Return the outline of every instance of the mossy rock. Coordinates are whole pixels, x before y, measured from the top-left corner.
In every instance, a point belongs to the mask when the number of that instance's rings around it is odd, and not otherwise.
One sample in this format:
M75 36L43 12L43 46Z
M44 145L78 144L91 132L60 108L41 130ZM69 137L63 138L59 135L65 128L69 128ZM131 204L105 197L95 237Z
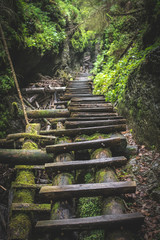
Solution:
M70 185L74 183L74 178L71 174L67 173L64 173L56 175L56 177L54 177L53 181L53 185L61 186L62 185Z
M11 217L13 218L11 218L9 226L11 235L12 237L12 239L20 239L27 240L29 236L31 229L32 225L31 227L31 222L29 216L25 214L18 214L13 216Z
M103 214L106 215L118 214L122 214L125 213L125 207L123 201L123 200L118 197L111 197L104 199L103 205L102 209L103 207Z
M97 183L105 183L109 182L118 181L118 179L115 173L112 169L108 168L104 168L106 169L99 170L96 174L95 178Z
M96 150L91 154L91 159L102 159L103 158L112 157L112 153L109 148L100 148Z
M94 134L89 136L84 134L76 137L74 141L74 142L89 141L101 139L105 139L110 137L112 135L108 134L96 133Z
M15 180L15 183L18 184L24 184L31 185L35 184L35 178L33 173L31 172L33 171L29 171L21 170L23 171L18 171L17 176Z
M38 149L38 145L34 142L30 140L26 140L28 141L25 141L22 147L22 149L29 150L37 150Z
M33 203L34 201L34 195L35 193L33 189L33 191L27 190L18 190L14 192L14 196L13 201L15 203Z

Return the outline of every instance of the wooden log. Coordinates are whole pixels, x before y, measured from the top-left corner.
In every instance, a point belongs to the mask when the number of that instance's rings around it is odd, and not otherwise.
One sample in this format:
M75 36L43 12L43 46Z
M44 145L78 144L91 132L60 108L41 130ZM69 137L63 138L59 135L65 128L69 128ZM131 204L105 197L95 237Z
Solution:
M32 165L43 164L49 162L53 162L53 156L52 154L48 154L44 151L40 150L31 150L13 149L0 149L0 163L4 164L15 165Z
M112 120L105 120L89 121L67 121L65 122L65 126L66 128L70 128L71 130L71 128L82 127L88 127L103 126L115 125L122 124L126 124L126 119L114 119Z
M33 171L40 170L45 170L45 165L16 165L15 168L17 170L35 170Z
M68 117L70 115L68 109L47 109L43 110L35 110L27 111L28 117L31 118L51 118L64 117Z
M143 214L135 213L131 213L129 214L109 215L105 215L94 217L82 218L78 218L62 220L57 220L53 221L53 220L42 221L38 221L36 225L36 227L38 230L42 229L47 231L52 230L50 231L57 230L83 230L96 229L100 228L101 229L111 228L115 228L118 226L128 226L128 225L132 226L136 226L142 224L145 218L141 215Z
M12 203L11 210L14 212L39 212L43 213L46 212L50 213L51 209L51 204L41 204L25 203Z
M0 148L14 148L14 144L15 146L14 141L13 139L11 140L4 139L0 139Z
M122 150L123 152L126 147L126 141L125 137L121 136L122 137L118 136L120 137L114 137L106 139L101 139L89 141L77 142L76 143L60 144L48 146L46 146L46 149L47 153L52 153L63 152L74 151L87 149L91 149L105 147L114 147L118 148L121 146L122 146Z
M69 111L72 112L104 112L102 113L107 112L113 112L113 107L85 107L87 108L83 107L85 108L81 107L68 107Z
M114 182L106 183L78 184L73 185L53 186L46 186L41 188L40 193L42 195L49 199L64 199L78 197L83 197L104 196L113 196L126 193L134 193L136 189L136 182L134 181L127 181L125 182Z
M21 90L25 93L32 94L34 94L39 93L37 94L44 93L49 93L60 92L64 92L66 89L66 87L54 87L44 88L40 87L42 88L24 88Z
M14 182L12 184L12 188L18 190L23 190L21 189L26 190L40 190L42 187L47 186L49 185L47 184L18 184Z
M61 171L61 172L65 171L69 171L79 169L83 169L95 167L97 168L102 167L114 166L118 167L126 164L127 163L127 159L125 157L121 156L119 157L105 158L101 159L85 160L77 161L64 162L50 163L46 163L45 166L46 171Z
M73 136L86 134L90 135L96 133L111 133L125 131L126 129L126 125L124 124L120 124L118 125L102 126L95 127L81 128L69 129L55 130L45 131L41 131L42 134L47 135L49 134L50 135L52 134L56 136Z
M15 140L21 138L27 138L37 140L44 140L42 139L46 140L44 139L50 140L54 140L55 142L56 138L57 137L51 136L42 135L38 135L27 133L14 133L16 134L11 134L7 135L7 139L10 140L8 139L13 139Z

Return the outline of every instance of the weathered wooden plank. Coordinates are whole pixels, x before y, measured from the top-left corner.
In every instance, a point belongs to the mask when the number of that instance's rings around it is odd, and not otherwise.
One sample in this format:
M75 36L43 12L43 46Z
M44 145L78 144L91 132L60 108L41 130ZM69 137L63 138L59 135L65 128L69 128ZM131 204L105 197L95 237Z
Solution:
M15 168L17 170L45 170L45 165L16 165Z
M81 97L81 98L77 96L78 97L73 97L71 101L71 102L75 102L88 101L104 101L105 100L104 96L99 96L93 95L90 97Z
M11 210L14 212L37 212L35 213L39 212L43 213L46 212L50 213L51 209L51 204L41 204L25 203L12 203Z
M105 229L116 228L119 226L127 226L129 225L134 226L138 226L143 223L144 219L143 215L139 213L131 213L129 214L125 214L109 215L105 215L93 217L82 218L78 218L61 220L53 220L39 221L37 222L36 227L38 230L42 229L54 231L61 230L82 230L101 229Z
M104 116L91 117L93 116L89 117L76 117L66 118L65 121L88 121L103 120L118 119L123 119L123 117L121 116L114 115L116 116L106 116L102 117Z
M71 94L69 95L65 95L59 98L62 100L69 100L74 97L83 98L87 97L94 98L95 96L96 95L88 94ZM101 98L102 100L102 97ZM103 98L104 100L104 97Z
M92 106L94 107L68 107L69 111L72 112L104 112L102 113L107 112L113 112L113 107L108 107L110 106L106 107L96 107Z
M93 103L88 102L90 103L80 103L82 102L79 103L70 101L72 102L69 104L69 107L78 107L78 108L82 107L85 108L83 107L88 108L95 107L93 108L98 107L113 107L111 103L105 103L107 102L101 103L93 102L95 103L91 102Z
M115 125L122 124L126 124L126 119L113 119L111 120L105 120L89 121L66 121L65 123L65 127L68 128L86 127L102 126Z
M114 166L118 167L126 164L127 163L127 159L125 157L121 156L119 157L104 158L100 159L86 160L65 162L51 163L46 163L45 166L46 171L69 171L79 169L89 168L96 167L96 168L110 166Z
M44 110L35 110L27 111L27 114L29 118L47 118L62 117L68 117L70 114L68 110L69 109L46 109Z
M0 163L4 164L15 165L36 165L43 164L47 162L53 162L53 156L52 154L48 154L44 151L40 150L31 150L13 149L0 149Z
M33 94L40 93L38 94L43 93L49 93L60 92L64 92L66 89L66 87L51 87L47 88L39 87L40 88L36 87L38 88L24 88L21 90L25 93Z
M77 142L64 144L60 144L54 145L46 146L46 149L47 153L54 153L61 152L76 151L86 149L91 149L105 147L110 147L115 146L117 147L123 145L123 149L125 145L126 147L126 141L125 137L121 136L123 137L114 137L106 139L101 139L89 141Z
M96 112L72 112L71 115L71 117L100 117L98 116L102 117L115 116L119 115L118 114L113 112L114 113L110 113Z
M136 182L134 181L126 181L124 182L118 182L102 183L82 184L67 185L57 186L46 186L41 188L39 193L45 197L49 199L62 199L78 197L83 197L104 196L117 195L127 193L134 193L136 189Z
M126 129L126 125L124 124L119 124L119 125L101 126L96 127L80 128L66 129L56 130L42 131L39 133L46 135L50 135L52 134L56 136L74 136L79 135L86 134L90 135L96 133L109 133L125 131Z

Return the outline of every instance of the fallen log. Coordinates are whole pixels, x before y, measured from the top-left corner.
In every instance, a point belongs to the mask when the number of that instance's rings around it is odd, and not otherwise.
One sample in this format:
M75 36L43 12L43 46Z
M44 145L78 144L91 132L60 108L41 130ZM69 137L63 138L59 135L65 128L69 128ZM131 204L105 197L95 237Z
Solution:
M27 114L29 118L48 118L63 117L68 117L70 115L68 109L47 109L43 110L35 110L27 111Z
M43 93L49 93L60 92L64 92L66 89L66 87L50 87L48 88L24 88L21 90L25 93L33 94L38 93L36 94Z
M14 149L0 149L0 163L4 164L15 165L36 165L43 164L49 162L53 162L53 156L52 154L48 154L44 151L40 150L32 150Z
M8 140L12 139L16 140L20 138L27 138L37 140L44 140L42 139L47 140L45 139L50 140L56 140L56 137L52 136L41 135L37 135L28 133L14 133L16 134L11 134L7 135L7 138Z
M88 112L90 113L86 112L72 112L71 115L71 117L103 117L114 116L118 116L118 114L113 112L114 113L110 113L96 112Z

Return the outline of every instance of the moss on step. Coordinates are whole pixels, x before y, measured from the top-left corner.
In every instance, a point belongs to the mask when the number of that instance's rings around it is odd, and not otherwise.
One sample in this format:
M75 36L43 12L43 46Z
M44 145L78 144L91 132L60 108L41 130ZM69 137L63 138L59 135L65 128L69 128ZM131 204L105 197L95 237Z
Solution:
M28 216L29 215L23 214L17 214L13 216L12 217L12 218L9 225L10 230L12 238L13 239L18 239L16 240L20 239L27 240L29 236L29 234L31 230L31 222Z
M35 179L34 174L30 171L21 170L19 171L18 171L16 179L14 183L19 184L24 184L31 185L35 184Z
M16 192L15 190L13 201L15 203L33 203L34 201L34 191L26 190L17 190Z
M35 135L39 134L41 126L39 126L41 125L36 123L34 124L30 124L26 125L26 133L34 134Z
M73 141L68 137L60 137L62 138L57 138L56 143L57 144L70 143Z
M25 141L25 142L22 147L22 149L29 150L37 150L38 149L38 145L34 142L30 140L29 140Z

